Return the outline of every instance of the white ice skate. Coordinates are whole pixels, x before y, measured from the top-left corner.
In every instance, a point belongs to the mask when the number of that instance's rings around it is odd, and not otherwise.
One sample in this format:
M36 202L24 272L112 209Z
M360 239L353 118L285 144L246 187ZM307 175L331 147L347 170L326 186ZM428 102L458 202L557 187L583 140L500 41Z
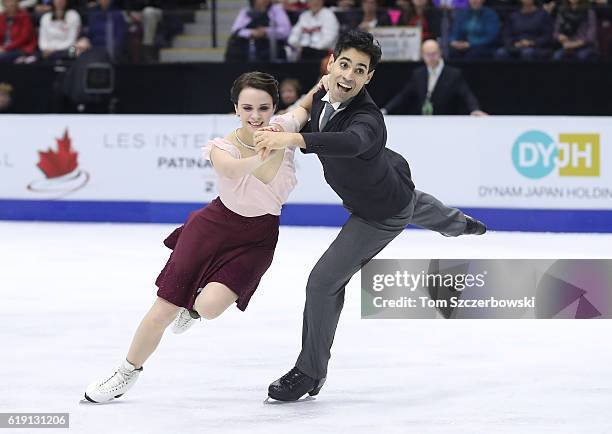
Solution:
M173 321L171 329L174 334L179 334L183 333L189 329L195 322L195 320L187 309L181 308L178 313L174 321Z
M134 384L143 368L136 369L131 363L125 360L110 377L104 378L90 384L87 388L85 394L85 399L91 402L98 403L108 402L115 398L118 398L127 392Z

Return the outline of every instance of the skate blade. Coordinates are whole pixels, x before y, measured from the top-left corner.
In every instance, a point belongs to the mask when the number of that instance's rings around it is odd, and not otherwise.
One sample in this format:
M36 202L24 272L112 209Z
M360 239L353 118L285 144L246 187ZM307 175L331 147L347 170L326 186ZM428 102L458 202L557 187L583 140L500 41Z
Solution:
M112 403L114 403L115 399L114 398L108 401L102 402L97 402L92 400L85 394L83 398L79 401L79 404L84 405L104 405Z
M263 404L268 405L285 405L294 404L312 401L316 401L316 398L312 396L306 396L301 398L295 401L285 401L275 400L275 399L268 396L263 402Z
M110 401L99 403L90 401L84 398L79 401L80 406L81 405L90 405L94 406L101 405L105 405L110 403L114 401Z

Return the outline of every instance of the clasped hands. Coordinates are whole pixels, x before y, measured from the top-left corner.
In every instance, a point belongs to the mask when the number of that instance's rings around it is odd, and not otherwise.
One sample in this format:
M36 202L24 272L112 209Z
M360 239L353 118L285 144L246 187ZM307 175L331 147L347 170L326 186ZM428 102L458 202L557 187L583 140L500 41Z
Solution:
M260 156L262 160L267 159L272 151L278 149L283 149L290 146L295 146L293 138L294 138L294 134L285 132L283 128L279 125L275 124L260 128L254 133L254 140L255 150ZM324 75L311 92L312 93L319 90L329 90L329 75Z
M281 127L277 125L271 125L257 129L253 136L254 140L255 150L260 156L262 160L267 159L272 151L278 149L282 149L287 147L288 139L287 135Z

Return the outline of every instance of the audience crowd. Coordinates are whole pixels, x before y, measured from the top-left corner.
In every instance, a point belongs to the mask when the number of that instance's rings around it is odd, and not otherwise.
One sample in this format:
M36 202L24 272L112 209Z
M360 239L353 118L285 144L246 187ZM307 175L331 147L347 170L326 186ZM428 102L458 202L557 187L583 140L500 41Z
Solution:
M369 31L382 26L420 26L423 41L433 39L438 41L446 58L518 60L571 59L582 61L607 57L612 36L607 0L524 0L245 0L245 6L235 18L226 50L226 61L295 61L326 58L340 33L353 27ZM161 45L167 45L174 34L180 32L181 23L171 20L177 14L165 14L173 9L186 11L210 7L205 0L0 0L0 62L22 63L53 62L73 58L92 48L104 49L112 61L153 62Z
M610 0L334 0L244 0L244 6L235 17L225 49L225 61L230 62L282 62L319 61L323 68L340 33L354 27L371 32L378 27L416 26L421 29L423 67L416 70L408 83L382 110L389 113L409 104L404 112L427 114L460 114L485 115L458 69L444 65L444 60L462 59L533 60L559 60L590 61L609 57L612 37ZM170 45L174 36L182 32L183 25L193 19L195 10L211 9L212 0L0 0L0 63L72 63L76 59L92 61L147 63L156 61L159 48ZM297 80L288 79L281 85L282 101L279 110L287 110L305 90ZM0 113L10 107L12 89L10 83L0 83ZM224 0L216 0L218 8Z

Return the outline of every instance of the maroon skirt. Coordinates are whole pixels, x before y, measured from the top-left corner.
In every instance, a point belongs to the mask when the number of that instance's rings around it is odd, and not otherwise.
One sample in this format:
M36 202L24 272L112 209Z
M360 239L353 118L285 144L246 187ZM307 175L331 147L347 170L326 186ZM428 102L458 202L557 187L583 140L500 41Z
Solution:
M192 310L199 288L205 287L208 282L217 282L225 285L238 295L237 306L240 310L245 310L263 275L271 264L278 238L279 216L269 214L255 217L245 217L235 213L227 208L218 197L207 206L190 214L185 224L172 232L164 242L167 247L173 250L167 263L156 280L158 296L174 304Z

